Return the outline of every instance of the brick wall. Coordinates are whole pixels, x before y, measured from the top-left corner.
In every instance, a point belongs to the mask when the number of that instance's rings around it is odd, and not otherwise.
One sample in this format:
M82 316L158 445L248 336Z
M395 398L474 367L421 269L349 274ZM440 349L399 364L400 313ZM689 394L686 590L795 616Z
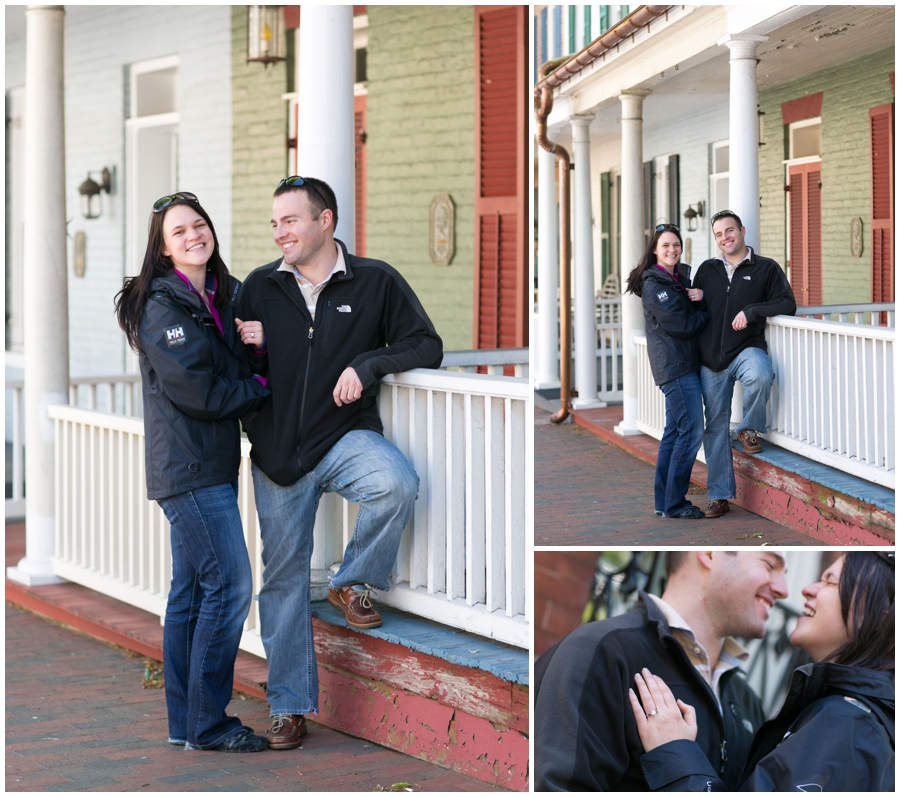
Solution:
M581 624L584 609L592 592L599 553L586 551L540 551L535 553L534 592L534 632L535 656L538 656Z
M287 64L282 62L264 67L258 63L246 63L247 10L245 6L233 6L231 10L232 120L232 193L233 233L232 258L228 265L236 276L242 278L255 268L279 258L280 252L273 242L270 224L273 192L279 180L286 175L287 161L288 103L280 97L287 91Z
M410 282L443 338L445 350L472 348L474 229L474 42L473 9L468 6L369 6L368 11L368 169L366 255L389 262ZM455 255L449 267L434 267L428 255L428 210L434 194L450 193L456 208Z
M784 264L787 260L785 168L781 161L787 158L780 103L823 91L822 120L822 165L823 299L825 304L871 301L869 236L870 208L870 150L868 140L868 109L893 101L889 75L894 68L894 47L760 93L759 104L765 114L766 146L760 150L760 167L762 252ZM854 258L850 252L850 221L857 215L863 220L864 246L862 257Z

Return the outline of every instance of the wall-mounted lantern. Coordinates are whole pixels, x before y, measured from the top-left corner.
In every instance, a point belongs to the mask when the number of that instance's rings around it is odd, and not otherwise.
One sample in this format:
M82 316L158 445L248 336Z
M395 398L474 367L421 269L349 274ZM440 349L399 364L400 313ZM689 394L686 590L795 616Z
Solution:
M101 180L99 184L92 179L89 172L86 180L80 185L78 190L81 197L81 210L85 219L96 219L102 214L102 206L100 195L104 190L108 195L111 191L111 177L109 169L103 168L101 172Z
M757 108L758 124L758 147L766 146L764 126L764 118L766 114L763 110L762 112L758 104Z
M263 63L265 67L272 63L286 60L285 27L284 6L248 6L248 16L247 63L254 62Z
M693 209L692 205L690 205L683 215L686 220L686 229L690 232L698 230L698 223L697 219L703 217L703 202L699 200L697 210Z

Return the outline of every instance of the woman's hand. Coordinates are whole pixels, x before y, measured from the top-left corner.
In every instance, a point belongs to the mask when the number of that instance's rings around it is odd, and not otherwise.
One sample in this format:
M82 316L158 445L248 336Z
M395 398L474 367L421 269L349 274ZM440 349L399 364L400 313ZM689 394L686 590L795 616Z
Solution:
M698 302L702 300L704 294L703 290L694 288L688 288L686 292L690 300L694 302Z
M265 335L262 323L258 321L243 321L239 318L235 318L237 329L243 343L258 348L262 348L265 344Z
M642 674L635 674L635 680L640 697L640 703L633 690L629 689L629 697L640 737L645 751L649 751L665 743L680 739L695 741L697 733L696 712L691 706L675 698L671 691L661 678L652 675L648 669L644 668Z

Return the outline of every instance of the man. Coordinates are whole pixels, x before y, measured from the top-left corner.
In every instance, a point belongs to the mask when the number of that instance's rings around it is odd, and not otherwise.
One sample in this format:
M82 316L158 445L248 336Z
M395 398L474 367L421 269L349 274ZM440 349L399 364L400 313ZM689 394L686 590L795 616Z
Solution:
M708 506L704 513L706 518L717 518L729 511L729 502L736 494L731 448L730 418L734 382L738 379L744 387L742 419L737 427L737 436L746 453L754 454L762 451L758 436L767 432L766 407L775 377L765 338L766 318L777 315L793 315L797 309L794 295L782 268L773 260L759 256L745 244L746 231L737 215L727 209L713 215L711 222L720 257L706 260L698 268L692 285L707 302L710 321L698 337L701 363L700 377L702 394L706 410L706 424L703 442L708 470Z
M634 676L645 667L665 680L676 696L696 709L699 728L697 740L729 789L735 790L754 735L765 719L759 702L736 667L748 654L730 637L761 638L773 602L787 597L784 558L776 552L691 551L666 553L668 581L661 599L641 592L638 606L623 615L579 627L536 661L535 731L536 791L621 791L650 790L639 761L643 751L627 694L635 686Z
M339 570L331 579L328 600L343 612L349 626L365 629L382 625L363 584L385 591L403 530L410 518L418 487L417 475L401 452L384 438L376 400L382 376L419 367L440 367L443 343L410 286L397 271L384 262L353 256L333 234L339 217L334 193L323 180L292 176L281 181L274 195L272 227L283 258L254 270L244 283L238 303L238 326L243 340L256 346L256 370L266 377L273 396L254 417L244 419L250 442L255 497L263 544L264 583L259 595L261 634L269 665L267 696L273 720L268 745L275 750L297 748L306 732L305 714L318 712L318 684L310 611L310 565L316 509L322 493L333 491L361 506Z

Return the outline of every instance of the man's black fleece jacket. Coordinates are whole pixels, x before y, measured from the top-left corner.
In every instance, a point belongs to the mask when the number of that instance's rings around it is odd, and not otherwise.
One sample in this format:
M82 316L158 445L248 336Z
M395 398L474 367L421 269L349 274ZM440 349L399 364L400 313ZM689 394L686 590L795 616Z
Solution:
M438 368L443 358L442 342L421 304L405 279L386 262L349 255L342 241L335 241L342 249L347 272L334 274L318 296L314 323L292 272L279 271L280 259L254 270L246 279L238 299L237 316L245 321L257 320L263 323L268 353L253 368L267 378L272 397L257 414L243 419L252 447L251 459L274 483L289 487L311 470L343 435L356 430L383 431L376 401L381 377L419 367ZM345 368L353 367L364 388L361 399L337 407L331 393Z
M541 656L535 663L535 791L650 791L640 764L643 749L628 698L628 688L634 688L634 675L646 666L668 684L675 696L696 708L699 729L697 743L731 789L736 787L755 732L765 720L759 700L736 668L725 672L719 682L722 710L721 714L709 685L704 681L671 631L658 606L643 592L636 608L616 618L582 625Z

